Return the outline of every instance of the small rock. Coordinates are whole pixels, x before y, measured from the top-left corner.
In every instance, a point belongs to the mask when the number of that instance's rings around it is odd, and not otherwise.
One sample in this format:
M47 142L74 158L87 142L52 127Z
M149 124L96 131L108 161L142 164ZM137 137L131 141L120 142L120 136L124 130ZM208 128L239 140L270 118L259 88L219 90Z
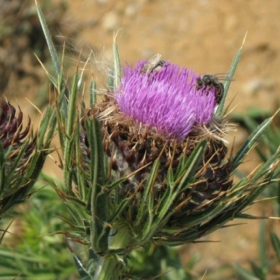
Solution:
M232 32L237 29L238 23L238 19L235 15L231 15L231 16L226 17L225 22L225 27L227 31L228 32Z
M107 4L108 1L106 0L97 0L98 4L104 5Z
M135 15L137 12L139 8L139 5L134 3L135 4L132 4L128 5L125 9L125 14L126 16L131 17L135 16Z
M258 79L253 79L246 83L243 87L243 92L248 95L253 95L260 91L261 90L270 90L274 88L274 84L273 80L269 79L262 79L256 78Z
M111 12L107 12L103 17L102 22L102 26L105 30L109 32L109 31L113 31L118 29L119 27L119 18L118 14L114 11L109 11Z
M258 92L261 87L261 80L259 79L254 79L252 80L251 80L244 84L243 88L242 89L243 92L247 95L253 95L257 92Z

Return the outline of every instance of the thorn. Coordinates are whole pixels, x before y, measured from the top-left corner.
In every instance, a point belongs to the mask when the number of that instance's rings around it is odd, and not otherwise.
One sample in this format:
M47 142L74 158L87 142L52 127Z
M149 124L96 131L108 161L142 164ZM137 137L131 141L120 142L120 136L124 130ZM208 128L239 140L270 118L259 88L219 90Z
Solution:
M25 100L27 100L27 102L31 104L37 111L40 115L43 115L42 111L31 101L26 97L25 96Z
M268 217L268 219L280 220L280 217Z
M122 30L122 28L118 29L117 31L113 36L113 42L115 43L117 39L117 37L119 33L120 30Z
M49 73L45 67L43 63L36 54L34 54L36 58L40 64L47 75L48 76L50 76Z
M248 34L248 31L246 31L243 41L241 47L241 51L243 48Z

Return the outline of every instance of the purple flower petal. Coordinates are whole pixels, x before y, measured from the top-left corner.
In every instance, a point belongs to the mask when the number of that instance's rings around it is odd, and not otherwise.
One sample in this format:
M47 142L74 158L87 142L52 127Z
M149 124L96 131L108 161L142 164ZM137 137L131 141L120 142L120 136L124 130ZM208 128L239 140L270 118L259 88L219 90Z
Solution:
M166 63L159 72L155 71L148 73L141 73L141 70L147 61L139 61L134 69L128 65L123 69L123 76L121 80L121 84L115 95L120 111L138 121L142 123L156 128L168 137L173 137L180 139L187 137L195 125L205 125L209 123L213 116L213 112L216 105L215 100L215 89L208 87L206 91L205 87L197 90L196 85L196 79L201 76L194 73L193 69L181 68L176 64Z

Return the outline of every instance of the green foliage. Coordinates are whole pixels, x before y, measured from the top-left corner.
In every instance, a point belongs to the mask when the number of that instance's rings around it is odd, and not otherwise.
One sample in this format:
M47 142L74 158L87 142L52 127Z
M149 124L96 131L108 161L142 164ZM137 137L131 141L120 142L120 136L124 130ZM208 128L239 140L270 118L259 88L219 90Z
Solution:
M61 203L57 198L55 191L50 188L44 188L36 191L33 195L31 200L16 209L11 214L14 219L12 225L8 228L0 250L0 266L1 268L0 279L32 279L74 279L76 269L72 257L66 244L65 235L67 232L63 221L58 217L67 215L65 209ZM2 229L8 223L11 217L7 215L1 222Z
M251 260L250 262L251 270L246 269L236 263L234 266L237 274L245 279L270 279L269 277L277 277L277 274L274 276L276 270L280 263L279 253L280 251L280 243L278 235L274 232L273 227L266 228L266 224L263 220L260 227L259 250L259 261ZM265 164L274 155L279 152L280 136L280 130L278 126L280 116L278 112L273 119L272 125L267 128L264 134L260 139L257 146L255 148L260 159ZM279 176L280 172L279 167L275 167L275 180L272 180L270 187L266 189L261 195L261 197L270 199L270 204L274 209L274 216L279 217L280 213L279 211L280 207L280 191ZM234 116L234 119L244 126L248 131L250 133L258 127L259 123L267 113L257 110L249 112L245 117L238 116ZM273 254L269 254L273 250Z
M56 120L50 106L46 111L38 130L38 136L34 136L29 132L30 128L28 125L26 129L28 135L32 135L27 137L21 143L17 141L18 135L23 135L26 133L21 131L22 124L15 133L12 131L14 122L18 122L23 117L19 115L17 119L11 116L12 123L10 120L5 124L5 127L10 127L13 135L9 135L5 138L5 134L1 137L0 150L0 172L1 176L0 183L0 218L7 214L8 211L16 205L25 201L30 196L32 188L38 177L45 161L46 157L50 152L50 144L53 136ZM5 141L9 144L8 147L5 147ZM12 108L12 106L7 104L8 108ZM1 103L2 109L3 111L3 103Z
M266 234L266 230L265 221L262 221L261 225L259 243L259 258L258 262L252 261L250 261L250 263L251 271L242 267L241 265L235 264L233 265L236 272L239 276L243 277L242 279L250 280L251 279L259 279L264 280L269 278L267 278L270 274L271 270L276 263L269 258L268 255L267 247Z
M181 261L179 257L177 248L175 248L159 245L161 246L157 246L153 244L149 244L137 250L133 251L128 261L128 269L131 271L128 273L137 279L146 279L150 277L159 277L159 279L166 280L178 279L183 280L189 280L196 279L195 275L192 272L195 266L199 259L199 255L197 254L191 257L187 263L183 268Z

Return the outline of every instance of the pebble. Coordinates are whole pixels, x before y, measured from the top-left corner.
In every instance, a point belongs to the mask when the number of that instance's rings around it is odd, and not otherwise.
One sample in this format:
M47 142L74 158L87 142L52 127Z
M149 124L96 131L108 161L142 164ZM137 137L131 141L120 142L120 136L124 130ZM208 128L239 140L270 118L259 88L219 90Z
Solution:
M110 11L105 14L102 19L102 27L103 27L105 31L109 32L112 31L117 31L115 30L119 29L119 18L118 14L114 11Z
M129 17L131 17L136 16L134 15L138 12L139 8L139 5L134 3L135 4L132 4L128 5L125 9L125 15Z
M269 90L273 89L274 85L274 82L270 79L263 79L255 78L257 79L253 79L244 84L243 88L242 89L243 92L248 95L253 95L257 93L258 91L263 90Z

